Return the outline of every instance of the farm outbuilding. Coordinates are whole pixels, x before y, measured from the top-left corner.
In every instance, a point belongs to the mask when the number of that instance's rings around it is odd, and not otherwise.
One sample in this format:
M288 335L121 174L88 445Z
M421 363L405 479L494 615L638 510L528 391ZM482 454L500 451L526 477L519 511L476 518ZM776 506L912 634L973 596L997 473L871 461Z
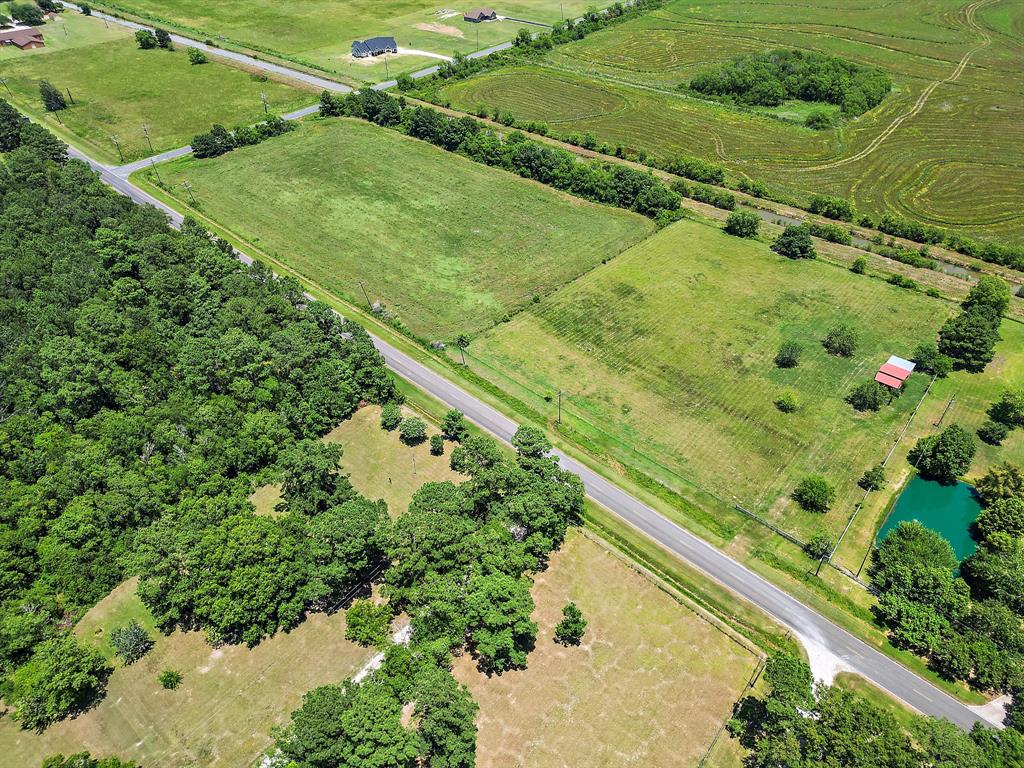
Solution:
M910 375L916 367L914 363L894 355L893 355L881 366L876 374L875 379L878 382L893 389L899 389Z
M380 36L367 39L364 41L354 41L352 44L352 55L357 58L364 58L389 53L398 53L398 47L394 37L384 36Z
M45 46L45 44L42 33L36 29L29 27L16 28L0 30L0 45L12 45L17 47L22 50L41 48Z
M497 19L497 14L495 10L491 8L477 8L464 13L464 20L468 22L477 23L488 21L492 21Z

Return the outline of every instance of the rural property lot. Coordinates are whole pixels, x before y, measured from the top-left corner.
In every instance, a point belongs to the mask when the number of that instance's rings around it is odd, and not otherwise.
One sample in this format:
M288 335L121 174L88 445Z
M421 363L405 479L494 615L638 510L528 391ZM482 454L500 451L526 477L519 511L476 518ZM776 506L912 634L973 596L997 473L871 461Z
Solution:
M412 55L390 56L388 70L381 61L355 60L351 55L351 42L375 36L393 36L400 48L426 51L449 57L456 51L465 53L513 38L522 24L508 20L478 24L463 21L463 14L476 5L448 6L426 0L326 0L314 3L280 2L276 0L234 0L211 3L198 0L122 0L100 3L100 7L133 15L158 23L171 25L204 39L226 39L229 43L330 72L349 82L373 82L396 74L436 64L437 59ZM508 0L493 6L500 15L551 24L561 19L560 4L567 16L578 16L592 4L582 0Z
M116 755L143 765L164 768L238 768L252 765L271 743L269 728L285 721L309 688L345 679L359 669L373 652L344 639L344 612L313 615L290 633L280 633L251 650L243 645L210 648L201 632L176 632L167 638L155 633L156 645L143 659L126 668L117 663L103 700L92 710L49 727L41 734L23 730L10 717L0 718L0 746L6 766L38 766L47 755L89 750L96 756ZM76 633L109 653L106 639L110 631L135 618L151 628L152 619L135 593L135 578L120 586L86 614L76 627ZM179 690L162 690L156 676L170 666L185 676Z
M539 625L538 639L527 669L488 678L478 673L468 656L456 663L456 675L470 687L480 706L477 764L480 768L561 768L565 766L670 768L696 765L756 668L756 657L702 618L689 611L605 549L579 532L572 531L560 551L553 556L548 570L536 576L533 594L537 606L533 618ZM581 647L564 647L553 642L553 627L561 618L561 607L571 599L581 608L588 625Z
M890 354L910 355L917 344L931 339L956 306L818 261L795 262L775 255L762 243L732 238L709 224L680 221L472 342L473 370L541 411L546 397L564 388L563 418L619 461L640 466L671 488L693 483L725 500L765 514L804 537L821 527L839 530L862 491L855 485L860 474L885 456L928 384L925 376L911 377L906 394L876 414L858 414L843 399L854 385L869 380ZM800 510L787 496L808 473L824 473L837 486L837 504L825 517ZM837 323L851 324L860 336L856 354L848 359L828 355L819 341ZM779 370L772 361L781 343L792 339L804 348L799 366ZM784 392L793 392L800 406L795 414L781 413L772 403Z
M111 24L108 31L102 21L68 11L43 28L45 39L62 40L61 27L68 29L68 40L81 40L80 44L6 54L14 48L4 48L3 74L10 91L3 94L24 111L80 144L90 155L110 164L122 162L111 136L116 136L125 162L188 144L195 134L208 130L214 122L230 127L260 121L265 115L260 93L266 94L270 111L281 115L315 101L315 93L257 77L247 72L212 61L203 65L192 65L184 50L140 50L128 29ZM56 116L43 110L38 83L45 78L61 90L70 90L74 102ZM148 126L152 150L143 132L143 125Z
M558 48L515 77L499 71L448 86L441 94L463 110L483 105L510 111L521 120L544 120L561 133L592 131L598 139L664 158L685 152L723 163L733 174L762 180L778 191L804 198L818 192L850 196L861 210L877 214L890 211L975 235L1024 241L1024 219L1018 202L1024 195L1024 161L1018 149L1024 137L1024 106L1019 75L1024 7L1009 0L917 0L896 5L880 2L849 6L777 0L755 4L718 0L676 0L661 9ZM794 123L686 97L675 89L698 72L736 56L773 48L796 48L819 51L883 69L893 77L894 91L876 109L838 128L818 133ZM799 116L805 108L789 104L775 111ZM888 136L885 131L904 115L908 117Z
M240 149L214 160L183 159L161 167L161 178L181 195L181 183L188 181L203 213L326 290L365 305L360 280L371 303L380 300L417 334L432 339L452 340L457 334L478 332L531 301L533 294L545 294L647 236L655 225L639 215L586 202L377 126L350 119L305 122L297 131L261 145Z

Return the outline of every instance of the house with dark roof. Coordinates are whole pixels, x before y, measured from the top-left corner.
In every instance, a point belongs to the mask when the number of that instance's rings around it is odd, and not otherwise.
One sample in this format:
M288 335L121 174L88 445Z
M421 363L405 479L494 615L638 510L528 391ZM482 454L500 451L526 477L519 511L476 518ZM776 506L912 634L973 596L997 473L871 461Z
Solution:
M497 20L497 15L495 10L491 8L477 8L464 13L464 21L468 22L477 23Z
M367 39L364 41L354 41L352 44L352 55L357 58L362 58L380 55L387 53L398 53L398 47L394 37L384 36L380 36Z
M0 30L0 46L12 45L17 47L22 50L41 48L45 46L45 44L42 33L37 29L30 27L20 27Z

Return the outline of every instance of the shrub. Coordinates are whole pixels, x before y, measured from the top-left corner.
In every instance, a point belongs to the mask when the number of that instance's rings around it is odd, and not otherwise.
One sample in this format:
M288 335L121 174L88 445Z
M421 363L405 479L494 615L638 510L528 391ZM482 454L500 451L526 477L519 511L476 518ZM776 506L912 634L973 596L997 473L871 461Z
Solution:
M867 258L863 256L859 256L852 262L850 269L853 273L862 275L867 272L868 264Z
M443 455L444 451L444 440L443 436L439 434L435 434L430 437L430 454L437 456Z
M208 63L208 56L201 50L194 47L187 47L187 55L192 65L199 65Z
M825 532L819 531L810 537L804 546L804 552L811 558L815 560L820 560L831 553L835 543L831 535Z
M757 236L760 223L760 218L756 213L745 211L733 211L728 215L723 228L725 232L731 235L747 238L753 238Z
M169 50L173 50L173 45L170 34L165 29L156 28L153 33L157 44L159 47Z
M910 290L916 290L918 286L915 281L899 273L891 273L887 279L887 282L898 287Z
M792 368L798 365L802 352L802 347L794 341L787 341L781 345L774 359L776 366L780 368Z
M92 15L91 7L85 3L80 3L79 5L80 11L83 15L90 16Z
M926 373L934 375L940 378L944 378L952 371L953 363L952 359L940 353L936 344L932 342L919 345L915 350L912 359L916 364L917 368Z
M681 157L670 161L664 168L670 173L688 178L698 182L721 185L725 180L724 170L721 166L693 157Z
M855 410L863 412L868 411L878 411L885 403L889 393L886 387L878 382L872 380L860 383L849 393L845 399Z
M555 626L554 641L563 645L579 645L586 629L587 623L576 603L570 602L563 607L563 619Z
M827 241L847 245L852 245L852 236L849 231L835 224L819 222L805 222L812 236L821 238Z
M110 645L118 656L128 665L132 664L146 654L153 647L153 641L137 621L133 620L128 625L112 630L110 637Z
M398 428L403 419L400 406L396 403L390 402L381 407L380 422L382 429L388 431L392 431Z
M808 228L803 226L789 225L775 240L771 246L772 250L782 256L793 259L816 259L816 253Z
M1006 438L1009 432L1009 428L1003 423L991 420L986 420L977 430L977 434L980 439L987 444L994 446L1001 445L1002 441Z
M991 420L1004 425L1009 429L1024 427L1024 388L1019 389L1008 389L1003 391L999 400L992 404L988 410L988 414Z
M833 123L832 116L827 112L823 110L816 110L811 112L805 117L804 124L807 127L816 130L825 130L832 127Z
M401 441L408 445L416 445L422 443L426 438L426 425L424 421L417 417L406 417L400 423L398 429Z
M810 475L802 480L792 494L793 498L804 510L821 513L827 512L835 498L835 491L829 482L823 477L819 475Z
M816 195L810 199L808 210L812 213L824 216L831 219L849 222L854 219L854 211L852 203L844 198L822 195Z
M455 408L447 411L441 422L441 433L444 438L456 442L462 442L468 435L468 427L463 413Z
M1015 538L1024 537L1024 495L1002 499L983 509L978 517L977 524L978 531L983 540L994 534L1000 533Z
M376 605L370 600L355 600L346 612L346 628L345 635L347 639L365 646L373 645L378 646L382 645L387 638L393 611L387 604Z
M415 87L415 80L407 73L401 73L396 80L396 84L399 91L403 92L407 92L411 90Z
M784 413L794 413L798 408L798 403L794 394L790 392L786 392L779 396L774 402L774 404L778 410Z
M830 328L822 342L823 347L831 354L844 357L850 357L855 352L858 340L857 335L853 328L845 324L841 324Z
M157 47L157 40L153 33L149 30L144 29L136 31L135 36L136 41L140 49L149 50Z
M938 435L928 436L920 439L908 455L908 459L918 470L923 477L946 483L954 483L959 476L964 475L969 469L977 447L975 441L965 429L957 424L953 424Z
M163 688L169 690L174 690L178 688L183 680L183 676L179 671L169 668L167 668L158 675L158 681Z
M873 490L881 490L885 488L887 483L883 465L880 463L866 471L858 481L858 485L866 491Z
M42 80L39 84L40 93L42 101L46 110L53 112L63 110L67 108L67 103L63 93L48 81Z

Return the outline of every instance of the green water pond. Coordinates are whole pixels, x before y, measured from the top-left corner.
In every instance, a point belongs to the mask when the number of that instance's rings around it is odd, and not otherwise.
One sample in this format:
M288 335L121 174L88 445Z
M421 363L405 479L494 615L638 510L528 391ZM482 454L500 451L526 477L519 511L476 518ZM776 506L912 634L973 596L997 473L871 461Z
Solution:
M976 544L970 533L972 525L982 510L974 487L961 481L953 485L944 485L915 476L900 495L877 536L877 541L881 542L892 529L902 522L915 520L946 538L950 543L958 559L962 561L975 552Z

